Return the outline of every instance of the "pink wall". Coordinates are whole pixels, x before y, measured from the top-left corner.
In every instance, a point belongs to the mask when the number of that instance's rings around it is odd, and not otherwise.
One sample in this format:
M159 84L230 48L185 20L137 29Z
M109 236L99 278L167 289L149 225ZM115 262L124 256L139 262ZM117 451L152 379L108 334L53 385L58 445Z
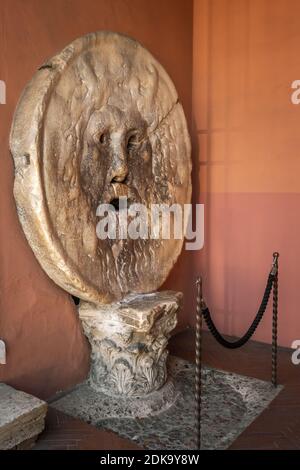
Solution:
M198 269L204 275L206 296L217 324L224 333L241 335L251 322L258 307L272 259L272 251L280 251L279 343L290 347L293 340L300 338L299 240L300 236L299 208L300 200L300 156L300 107L291 103L291 83L300 77L299 43L300 39L300 3L296 0L194 0L194 49L193 106L194 121L193 144L199 158L194 174L195 198L206 204L205 248L194 261L194 275ZM271 342L271 308L255 336L256 340Z

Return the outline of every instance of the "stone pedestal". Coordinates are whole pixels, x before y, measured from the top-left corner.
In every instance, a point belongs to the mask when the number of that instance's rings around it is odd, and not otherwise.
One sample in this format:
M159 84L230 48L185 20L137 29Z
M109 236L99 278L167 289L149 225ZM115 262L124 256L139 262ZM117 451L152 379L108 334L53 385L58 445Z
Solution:
M96 306L87 302L80 301L79 312L85 333L91 345L91 359L90 384L93 388L111 396L134 397L146 396L159 389L165 384L167 378L166 361L168 353L166 348L170 333L177 324L177 313L182 297L181 293L169 291L148 294L130 295L120 302Z

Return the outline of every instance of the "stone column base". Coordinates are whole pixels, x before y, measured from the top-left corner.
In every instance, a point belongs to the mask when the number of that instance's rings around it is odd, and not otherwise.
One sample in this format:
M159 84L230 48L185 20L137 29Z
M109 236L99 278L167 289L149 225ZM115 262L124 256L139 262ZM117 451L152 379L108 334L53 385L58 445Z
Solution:
M183 295L178 292L166 291L146 294L130 295L120 302L111 304L95 305L82 301L79 306L79 315L82 322L85 334L88 338L91 345L91 368L89 381L93 388L111 396L134 397L146 396L159 389L165 384L167 378L166 361L168 353L166 348L170 333L177 324L177 314Z

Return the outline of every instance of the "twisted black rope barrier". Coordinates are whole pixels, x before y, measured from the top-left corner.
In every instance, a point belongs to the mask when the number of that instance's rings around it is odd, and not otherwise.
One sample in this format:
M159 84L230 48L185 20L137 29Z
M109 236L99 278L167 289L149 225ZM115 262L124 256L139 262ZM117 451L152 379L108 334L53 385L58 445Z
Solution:
M245 334L237 340L232 342L225 339L220 333L217 329L211 317L210 312L203 299L202 291L200 294L200 299L202 306L202 314L204 318L209 330L218 342L223 346L230 349L234 349L238 348L242 346L251 338L259 324L266 310L272 289L275 283L277 288L278 272L278 258L279 254L277 252L273 254L273 262L271 271L269 274L266 286L262 300L260 306L256 315L252 323ZM273 325L274 328L277 328L277 325ZM277 292L276 295L277 298Z
M270 296L273 285L274 279L274 275L269 274L267 283L261 303L257 313L252 323L245 334L242 337L235 341L229 341L224 338L219 332L216 327L211 317L208 307L204 308L202 312L203 317L206 323L209 330L218 342L223 346L230 349L234 349L238 348L242 346L251 338L259 324L265 312Z
M197 449L200 449L201 443L201 418L202 388L202 382L201 378L202 374L202 318L204 318L209 330L218 342L224 347L231 349L236 349L242 346L251 338L263 317L267 307L272 289L273 289L273 306L272 329L272 383L275 388L277 385L277 329L278 307L278 261L279 253L275 252L273 255L273 262L259 309L252 323L244 335L236 341L228 341L221 334L216 327L213 321L209 310L203 298L202 282L202 278L198 277L196 281L197 292L196 325L196 343L195 352L196 350L195 387L196 415L196 443Z

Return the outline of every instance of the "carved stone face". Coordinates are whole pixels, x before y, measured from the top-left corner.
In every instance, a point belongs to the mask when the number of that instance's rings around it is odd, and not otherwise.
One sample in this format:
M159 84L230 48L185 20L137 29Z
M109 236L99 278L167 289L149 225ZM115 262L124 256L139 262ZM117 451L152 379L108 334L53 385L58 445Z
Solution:
M40 68L24 91L15 114L10 143L16 169L14 191L20 220L29 242L42 267L55 282L74 295L91 302L110 302L120 299L130 292L151 292L163 283L179 254L183 240L99 240L96 234L97 219L96 210L99 203L111 203L117 207L120 196L126 196L129 202L143 203L149 208L151 203L180 204L188 203L191 195L190 174L190 143L183 111L173 84L161 65L136 41L115 33L99 32L78 39Z
M80 171L82 187L88 197L89 195L95 212L99 203L113 203L123 196L127 197L129 202L147 202L147 190L153 184L152 177L152 152L147 133L147 124L137 110L129 109L126 113L115 106L105 105L100 110L93 113L88 123L80 165Z

